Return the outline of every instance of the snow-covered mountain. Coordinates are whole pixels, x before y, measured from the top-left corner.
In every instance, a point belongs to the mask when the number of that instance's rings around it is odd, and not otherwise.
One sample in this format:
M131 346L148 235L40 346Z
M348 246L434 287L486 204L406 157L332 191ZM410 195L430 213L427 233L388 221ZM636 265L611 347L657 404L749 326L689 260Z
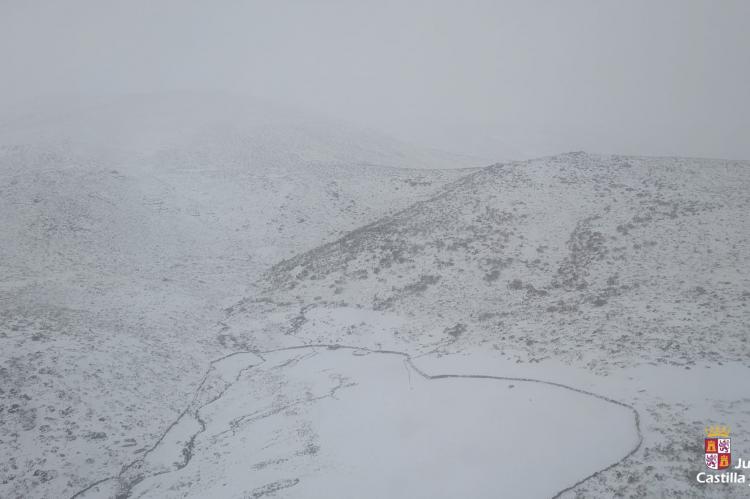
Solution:
M479 168L476 160L420 149L328 120L252 101L202 94L133 96L108 101L66 104L5 120L0 132L0 497L565 497L740 496L744 488L700 486L693 478L703 468L702 433L706 423L729 424L739 436L750 430L750 404L738 380L749 377L750 162L570 154ZM733 441L735 455L747 455L750 448L740 437Z
M0 433L4 449L0 464L0 497L62 497L84 487L91 477L111 473L155 441L195 388L209 360L222 349L212 335L223 308L249 293L261 272L278 261L337 238L346 231L408 206L414 199L430 197L439 187L465 174L464 170L425 170L424 166L467 166L456 156L426 151L344 125L247 100L238 101L213 94L135 96L92 104L67 105L10 120L0 127L0 331L2 372Z
M597 371L651 362L690 366L700 357L707 361L744 360L749 352L743 334L750 279L745 270L750 267L750 195L750 165L742 162L597 156L576 153L533 161L492 166L458 180L436 196L311 251L275 265L266 275L265 285L271 297L299 296L305 304L317 296L319 305L345 303L350 306L443 318L446 328L460 321L466 328L456 339L457 344L495 344L503 327L513 325L515 355L524 361L549 355L566 360L581 360L581 347L588 346L586 364Z

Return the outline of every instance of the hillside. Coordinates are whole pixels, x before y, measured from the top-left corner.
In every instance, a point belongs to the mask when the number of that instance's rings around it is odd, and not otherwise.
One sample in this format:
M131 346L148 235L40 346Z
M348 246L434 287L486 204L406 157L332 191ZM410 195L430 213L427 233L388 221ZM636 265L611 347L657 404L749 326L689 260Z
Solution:
M0 497L46 497L69 494L86 485L92 476L112 472L153 442L198 384L207 364L224 349L212 337L216 322L223 319L222 308L249 294L262 271L282 259L307 250L428 196L467 172L460 170L425 170L428 161L445 166L453 156L424 151L342 125L249 101L238 102L219 96L135 96L94 105L67 105L13 120L0 128L0 363L1 438L6 451L0 459Z
M700 447L704 422L723 415L739 433L750 428L750 401L717 380L743 378L749 374L750 270L750 163L699 159L602 156L573 153L531 161L494 165L455 181L436 195L310 251L278 263L263 276L263 296L246 299L228 309L229 320L218 338L252 349L276 348L296 343L349 345L404 351L420 358L421 365L452 372L527 377L573 384L635 407L644 441L633 456L571 492L586 495L624 494L640 497L662 494L733 495L738 489L697 489L694 477L702 465ZM740 440L735 451L750 450Z
M447 328L460 321L462 332L454 335L458 345L499 343L524 359L547 356L587 362L590 367L604 370L637 362L667 362L688 366L700 361L743 360L748 353L743 326L747 319L750 284L748 277L750 223L748 219L750 174L747 163L699 160L604 157L573 154L528 162L497 165L460 179L439 195L349 234L336 241L275 265L266 275L265 285L270 297L300 296L300 302L315 302L321 306L343 304L408 315L437 317Z

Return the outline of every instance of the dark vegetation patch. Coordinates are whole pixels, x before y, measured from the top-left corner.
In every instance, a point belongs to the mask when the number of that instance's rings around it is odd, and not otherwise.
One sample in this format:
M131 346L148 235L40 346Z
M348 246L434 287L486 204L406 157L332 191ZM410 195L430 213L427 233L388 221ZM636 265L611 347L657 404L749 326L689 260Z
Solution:
M466 325L462 323L457 323L453 326L445 329L444 333L454 338L454 340L459 338L467 329Z

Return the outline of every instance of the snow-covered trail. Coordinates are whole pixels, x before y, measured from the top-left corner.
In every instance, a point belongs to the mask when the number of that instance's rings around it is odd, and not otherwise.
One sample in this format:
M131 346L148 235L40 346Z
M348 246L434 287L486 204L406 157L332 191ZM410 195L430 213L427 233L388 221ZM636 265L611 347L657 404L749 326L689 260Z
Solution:
M236 352L213 362L190 405L141 458L123 468L119 475L101 480L72 497L261 497L271 494L283 497L551 497L632 455L641 445L640 417L634 407L597 394L558 383L534 379L484 375L428 373L406 352L324 344L295 346L262 352Z

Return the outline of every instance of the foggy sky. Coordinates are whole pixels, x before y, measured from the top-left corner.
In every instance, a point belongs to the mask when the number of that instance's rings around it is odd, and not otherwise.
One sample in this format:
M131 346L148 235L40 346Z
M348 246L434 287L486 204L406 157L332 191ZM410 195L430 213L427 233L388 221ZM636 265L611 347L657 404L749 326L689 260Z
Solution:
M575 150L608 153L693 156L750 159L750 1L528 1L280 1L66 1L0 0L0 110L42 95L73 93L88 95L145 91L218 90L245 93L314 111L379 130L411 142L492 159L510 159Z

